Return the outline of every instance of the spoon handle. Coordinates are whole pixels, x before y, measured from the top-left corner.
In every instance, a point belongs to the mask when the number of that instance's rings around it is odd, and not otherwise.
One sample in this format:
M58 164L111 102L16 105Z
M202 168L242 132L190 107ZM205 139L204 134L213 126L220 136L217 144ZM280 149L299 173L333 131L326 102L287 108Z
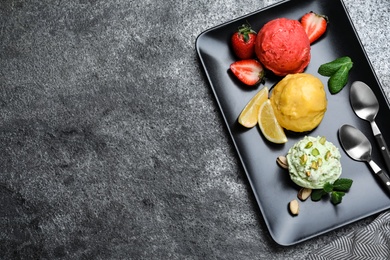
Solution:
M371 160L368 162L374 172L379 178L384 185L384 187L390 194L390 179L384 171L372 160Z
M388 171L390 171L390 154L387 146L383 137L381 133L376 135L375 136L375 137L380 149L384 160Z
M390 179L383 171L379 171L381 172L377 173L378 176L382 182L383 182L384 186L389 193L390 191Z

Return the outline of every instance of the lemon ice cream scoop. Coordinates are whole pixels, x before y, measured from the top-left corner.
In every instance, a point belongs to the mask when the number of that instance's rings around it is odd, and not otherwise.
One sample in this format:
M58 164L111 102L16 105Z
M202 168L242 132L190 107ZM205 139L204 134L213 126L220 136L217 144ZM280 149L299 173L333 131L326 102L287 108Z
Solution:
M304 73L299 73L297 74L290 74L285 77L273 88L270 99L277 119L280 125L285 129L296 132L304 132L312 130L319 125L323 118L327 108L327 101L324 86L320 79L310 74Z
M286 157L287 159L289 173L291 180L299 186L302 187L314 189L322 189L325 183L329 182L333 184L338 179L342 172L342 169L340 161L341 156L337 147L323 137L316 137L306 136L289 149Z

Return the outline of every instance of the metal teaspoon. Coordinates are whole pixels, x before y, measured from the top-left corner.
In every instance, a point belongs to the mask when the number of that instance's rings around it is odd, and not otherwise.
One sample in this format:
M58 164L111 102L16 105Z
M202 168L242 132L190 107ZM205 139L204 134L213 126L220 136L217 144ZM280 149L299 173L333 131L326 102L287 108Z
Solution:
M370 143L366 136L359 130L352 126L348 125L344 125L339 128L338 134L341 144L346 153L353 159L359 161L367 162L370 166L373 171L379 178L382 182L387 191L390 192L390 179L382 169L372 160L371 155L372 148Z
M353 109L358 117L369 122L370 122L373 133L377 142L379 146L387 168L387 170L390 170L390 154L384 139L375 121L375 118L379 110L379 104L375 95L369 86L364 83L360 81L355 81L352 85L350 91L350 101Z

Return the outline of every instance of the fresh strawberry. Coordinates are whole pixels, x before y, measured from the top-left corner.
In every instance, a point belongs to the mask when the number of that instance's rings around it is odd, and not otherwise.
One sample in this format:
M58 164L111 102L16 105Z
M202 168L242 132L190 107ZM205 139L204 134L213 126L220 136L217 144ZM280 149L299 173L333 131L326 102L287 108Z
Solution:
M327 16L319 14L315 14L317 13L311 11L311 12L307 13L302 17L300 21L306 32L309 38L310 43L312 43L317 40L320 36L324 34L327 28L328 18Z
M254 49L256 37L256 32L248 25L244 24L238 28L238 31L233 34L231 38L232 47L235 54L239 59L249 59L253 57L254 55L255 50Z
M245 60L240 60L235 62L230 65L230 69L237 78L242 82L247 85L252 86L259 82L261 82L263 78L265 73L264 72L263 66L257 60L253 59L247 59Z

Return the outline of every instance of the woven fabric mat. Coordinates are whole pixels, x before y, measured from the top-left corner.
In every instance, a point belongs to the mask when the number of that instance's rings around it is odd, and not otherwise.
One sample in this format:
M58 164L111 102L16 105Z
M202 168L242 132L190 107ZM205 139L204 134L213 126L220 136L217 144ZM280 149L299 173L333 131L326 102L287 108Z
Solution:
M382 213L371 223L365 227L351 233L332 242L318 250L313 252L308 255L308 259L324 260L327 259L362 259L366 260L371 259L390 259L390 211Z

